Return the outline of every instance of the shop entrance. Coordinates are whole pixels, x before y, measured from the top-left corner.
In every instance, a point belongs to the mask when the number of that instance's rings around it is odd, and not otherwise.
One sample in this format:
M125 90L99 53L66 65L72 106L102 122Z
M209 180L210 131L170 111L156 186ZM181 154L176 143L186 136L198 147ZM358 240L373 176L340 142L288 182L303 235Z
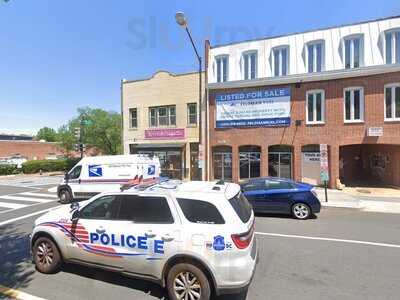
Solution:
M311 144L302 146L302 159L301 163L302 163L301 167L302 173L302 182L308 183L314 185L321 185L322 183L321 179L320 152L320 144Z
M286 178L292 178L292 147L285 145L272 145L274 146L269 146L268 151L268 172L269 176L275 177Z
M184 156L182 148L178 147L171 147L167 148L157 147L150 148L141 148L137 149L133 148L131 152L133 154L146 154L150 156L154 156L159 158L160 162L161 170L161 176L163 176L175 179L183 179L185 165L184 162Z
M339 169L340 181L347 186L372 187L379 187L400 186L400 172L398 171L400 167L400 145L358 144L356 145L351 145L341 146L339 152Z
M199 143L190 143L190 165L191 163L190 170L190 179L193 180L201 180L199 165Z
M230 147L228 146L217 146L213 148L213 175L214 179L220 179L226 181L232 181L232 151Z

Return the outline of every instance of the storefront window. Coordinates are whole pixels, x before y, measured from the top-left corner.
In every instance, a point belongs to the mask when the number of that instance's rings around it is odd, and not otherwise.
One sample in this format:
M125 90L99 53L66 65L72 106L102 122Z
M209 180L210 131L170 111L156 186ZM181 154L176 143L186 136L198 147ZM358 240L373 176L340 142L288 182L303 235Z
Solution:
M232 181L232 155L231 148L229 147L215 147L213 151L213 165L214 179L221 179L227 181Z
M261 167L261 151L260 147L256 146L243 146L239 148L240 171L240 179L252 178L256 177L260 177L261 173L260 171Z
M146 149L135 151L132 153L144 154L152 156L158 157L160 161L161 171L161 176L163 176L175 179L183 179L183 168L182 161L183 155L181 149L177 148L178 149L172 148L174 149L163 150L165 149Z
M269 147L268 152L268 172L269 176L275 177L286 178L292 178L292 149L290 146L282 145L275 145Z

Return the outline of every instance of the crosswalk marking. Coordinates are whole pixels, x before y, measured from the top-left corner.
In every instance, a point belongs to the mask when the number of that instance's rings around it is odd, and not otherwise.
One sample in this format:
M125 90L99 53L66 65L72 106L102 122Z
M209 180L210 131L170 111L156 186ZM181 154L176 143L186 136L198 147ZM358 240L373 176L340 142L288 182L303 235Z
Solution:
M0 207L3 207L13 209L17 209L22 208L28 206L30 206L25 204L20 204L4 202L0 202Z
M58 201L58 196L54 193L46 193L45 191L39 192L32 191L28 192L23 192L4 195L0 195L0 214L6 213L12 211L19 209Z
M44 203L53 201L55 200L50 199L34 198L30 197L26 197L14 196L7 195L5 196L0 196L0 199L5 200L25 201L34 202L39 202Z
M23 193L19 193L22 195L34 196L41 197L54 198L58 198L58 196L53 194L38 193L30 192L25 192Z

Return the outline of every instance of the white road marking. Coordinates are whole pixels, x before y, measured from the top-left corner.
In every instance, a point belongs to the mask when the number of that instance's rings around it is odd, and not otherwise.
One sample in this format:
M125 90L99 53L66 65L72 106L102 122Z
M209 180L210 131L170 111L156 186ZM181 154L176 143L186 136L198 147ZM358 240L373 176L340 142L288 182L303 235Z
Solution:
M44 203L54 201L53 199L46 199L38 198L24 197L16 196L6 195L4 196L0 196L0 199L8 200L23 201L37 202Z
M4 202L0 202L0 207L10 208L12 209L16 209L23 208L29 206L29 205L24 204L20 204ZM9 211L8 209L7 211Z
M43 197L54 198L58 198L58 196L53 194L40 193L30 192L22 192L24 193L19 193L14 195L25 195L32 196Z
M50 188L49 187L48 192L51 192L56 193L57 191L57 186L55 187Z
M6 225L14 222L17 221L27 218L37 215L42 214L47 212L58 208L62 206L60 205L55 207L54 207L39 211L25 215L15 218L11 219L1 222L0 221L0 226Z
M357 244L376 246L382 247L399 248L400 248L400 244L395 244L381 243L365 241L353 240L342 239L332 238L317 237L309 236L293 235L285 234L271 233L259 232L255 232L255 234L263 236L268 236L283 237L290 238L305 239L314 240L329 241L346 243Z

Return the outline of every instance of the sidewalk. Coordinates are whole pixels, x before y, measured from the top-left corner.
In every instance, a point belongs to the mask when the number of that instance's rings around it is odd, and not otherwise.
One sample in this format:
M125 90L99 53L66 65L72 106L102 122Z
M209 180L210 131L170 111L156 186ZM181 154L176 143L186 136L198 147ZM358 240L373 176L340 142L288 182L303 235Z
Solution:
M328 189L328 202L325 202L325 193L323 188L316 188L317 195L321 202L321 205L327 207L352 208L359 209L365 211L377 212L390 213L400 213L400 197L397 195L395 195L389 199L385 199L384 197L374 197L370 196L368 197L357 195L352 195L340 190L332 189ZM367 200L362 198L367 198Z

